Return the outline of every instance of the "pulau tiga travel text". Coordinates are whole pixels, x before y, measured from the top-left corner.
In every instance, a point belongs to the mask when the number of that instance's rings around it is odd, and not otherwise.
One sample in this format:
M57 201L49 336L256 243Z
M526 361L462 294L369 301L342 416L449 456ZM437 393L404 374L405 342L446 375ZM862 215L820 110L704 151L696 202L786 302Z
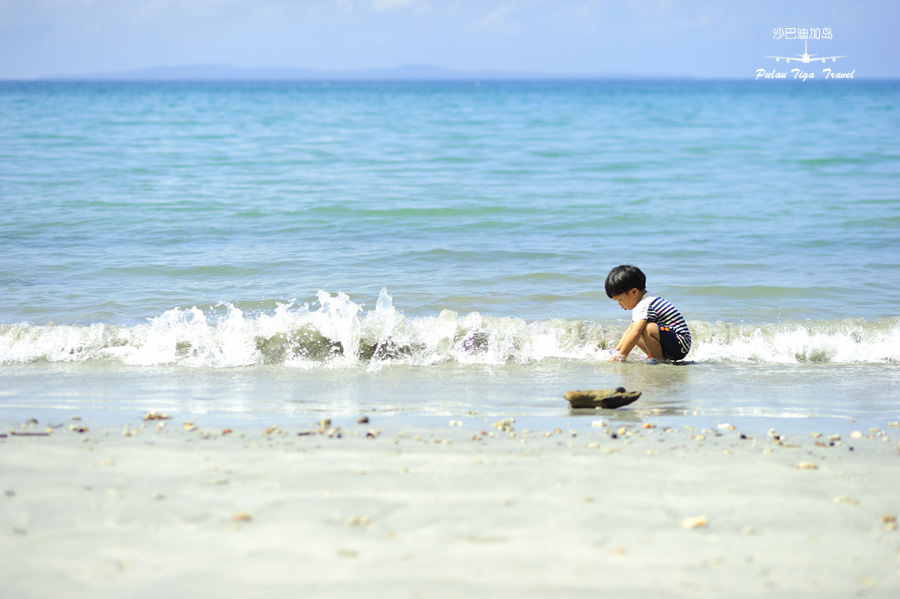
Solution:
M790 72L782 71L778 71L774 69L768 71L763 68L756 69L756 79L792 79L805 81L808 79L855 79L855 69L849 72L836 72L829 68L822 69L821 77L817 77L815 72L808 72L798 68L793 68Z

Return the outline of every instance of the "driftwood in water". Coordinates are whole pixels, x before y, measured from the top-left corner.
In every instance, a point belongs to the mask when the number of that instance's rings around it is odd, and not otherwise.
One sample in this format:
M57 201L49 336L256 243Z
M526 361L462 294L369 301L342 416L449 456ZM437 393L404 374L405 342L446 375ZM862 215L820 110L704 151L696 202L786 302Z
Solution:
M620 387L616 389L594 390L580 390L570 391L565 394L565 398L570 404L570 408L577 409L594 409L598 408L611 409L618 408L633 403L641 396L641 392L628 392L624 388Z

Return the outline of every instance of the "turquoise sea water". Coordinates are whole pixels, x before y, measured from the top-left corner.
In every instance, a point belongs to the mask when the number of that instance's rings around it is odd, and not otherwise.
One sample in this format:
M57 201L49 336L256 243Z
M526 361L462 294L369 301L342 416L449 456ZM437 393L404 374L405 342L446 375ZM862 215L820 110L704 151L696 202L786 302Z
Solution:
M556 414L565 389L633 384L651 390L645 404L720 413L848 415L856 409L882 419L900 414L900 213L900 82L742 82L566 82L0 83L0 381L0 411L10 414L41 408L120 410L162 402L172 410L282 414L370 411L430 415L466 410L516 414ZM602 291L606 272L619 263L636 263L648 274L648 289L678 305L695 332L690 367L608 364L601 349L614 345L629 319ZM867 389L856 405L846 394Z

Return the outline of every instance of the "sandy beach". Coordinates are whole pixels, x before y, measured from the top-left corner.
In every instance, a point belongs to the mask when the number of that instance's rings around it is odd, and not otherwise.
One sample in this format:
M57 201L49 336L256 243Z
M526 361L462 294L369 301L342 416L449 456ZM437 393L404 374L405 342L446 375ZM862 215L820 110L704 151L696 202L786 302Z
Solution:
M900 591L900 485L898 475L900 431L893 426L839 435L824 429L821 435L748 432L724 423L712 428L695 428L687 417L677 427L666 421L607 422L603 416L579 420L577 429L527 430L514 421L466 418L416 430L376 421L359 423L352 419L280 428L215 429L177 419L134 421L119 429L75 420L47 430L44 423L22 423L0 438L0 545L3 597L305 596L463 597L478 594L501 597L670 596L713 597L896 597Z

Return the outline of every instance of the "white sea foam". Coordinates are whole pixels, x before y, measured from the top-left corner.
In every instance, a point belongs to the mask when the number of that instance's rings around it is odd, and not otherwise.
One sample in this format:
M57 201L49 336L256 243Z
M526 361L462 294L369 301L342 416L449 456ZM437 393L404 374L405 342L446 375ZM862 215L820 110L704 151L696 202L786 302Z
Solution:
M407 317L395 308L388 292L383 289L374 309L368 311L345 295L319 291L315 305L282 303L273 311L248 314L226 302L206 311L197 308L169 310L143 324L128 327L97 323L88 326L16 324L0 326L0 363L111 361L129 365L177 365L214 368L275 364L306 369L364 367L375 370L391 364L429 365L442 363L479 364L532 363L550 359L598 362L608 359L607 349L617 342L625 323L607 326L595 321L555 319L528 322L515 317L495 317L473 312L463 315L445 309L435 316ZM761 325L691 322L694 344L688 359L699 362L820 363L900 363L900 317L877 320L838 320L774 323Z

